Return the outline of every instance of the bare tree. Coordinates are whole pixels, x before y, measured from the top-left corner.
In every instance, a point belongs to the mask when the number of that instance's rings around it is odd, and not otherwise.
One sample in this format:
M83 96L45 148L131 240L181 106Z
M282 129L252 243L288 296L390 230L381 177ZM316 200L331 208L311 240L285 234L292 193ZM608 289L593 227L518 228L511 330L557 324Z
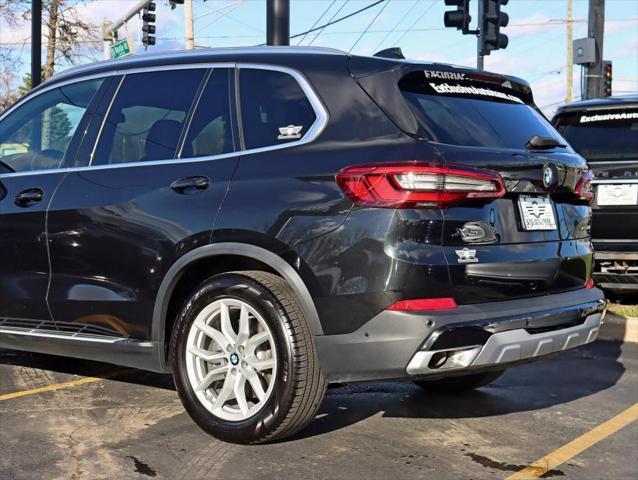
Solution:
M77 7L79 3L85 2L74 0L43 0L43 35L46 46L46 58L43 67L43 81L55 73L56 67L63 63L72 64L87 60L95 60L97 52L100 51L100 40L98 27L82 17ZM15 27L21 22L30 22L31 17L30 2L25 0L0 0L0 22L9 27ZM15 81L16 62L15 53L11 45L0 45L0 73L5 79L10 77ZM4 96L4 85L0 96Z
M47 27L45 35L47 42L47 50L46 59L43 71L43 79L49 78L55 71L55 67L61 62L75 63L85 58L93 59L92 55L99 50L99 44L98 27L83 19L81 17L76 7L66 0L44 0L43 5L43 14Z
M16 72L19 67L19 60L12 45L0 45L0 112L7 108L16 100L18 95L13 88L16 77ZM8 28L16 26L20 17L15 0L0 0L0 23Z

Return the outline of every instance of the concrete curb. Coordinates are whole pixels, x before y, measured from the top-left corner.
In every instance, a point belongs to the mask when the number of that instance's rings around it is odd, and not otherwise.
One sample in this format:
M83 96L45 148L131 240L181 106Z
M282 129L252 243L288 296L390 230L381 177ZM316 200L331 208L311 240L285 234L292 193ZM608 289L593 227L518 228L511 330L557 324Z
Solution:
M608 312L605 318L605 322L601 329L599 339L625 342L638 343L638 317L624 317Z

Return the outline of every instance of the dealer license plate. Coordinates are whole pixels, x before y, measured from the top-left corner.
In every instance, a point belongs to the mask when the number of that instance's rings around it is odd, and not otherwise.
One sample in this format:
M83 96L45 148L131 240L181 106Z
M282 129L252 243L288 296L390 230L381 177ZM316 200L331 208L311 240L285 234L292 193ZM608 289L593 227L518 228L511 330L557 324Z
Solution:
M548 197L537 196L521 195L518 201L519 210L521 215L523 229L528 231L543 230L556 230L556 221L554 212L551 201Z
M638 184L599 184L597 187L597 205L601 206L620 205L638 205Z

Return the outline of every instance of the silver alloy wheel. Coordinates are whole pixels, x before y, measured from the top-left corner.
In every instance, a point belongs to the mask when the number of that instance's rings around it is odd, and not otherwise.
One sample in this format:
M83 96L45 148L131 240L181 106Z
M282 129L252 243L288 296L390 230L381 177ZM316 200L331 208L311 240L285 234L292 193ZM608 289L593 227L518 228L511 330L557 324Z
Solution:
M273 335L263 318L253 307L243 301L233 298L226 298L215 301L202 309L191 326L187 339L186 364L188 379L195 394L204 407L217 417L229 421L240 421L248 419L261 410L270 396L276 380L277 358Z

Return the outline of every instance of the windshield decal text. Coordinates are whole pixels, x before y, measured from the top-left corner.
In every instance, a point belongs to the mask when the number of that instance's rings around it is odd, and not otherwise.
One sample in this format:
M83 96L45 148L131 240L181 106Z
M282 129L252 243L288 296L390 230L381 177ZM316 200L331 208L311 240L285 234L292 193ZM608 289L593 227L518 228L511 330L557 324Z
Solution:
M456 80L466 80L466 73L455 72L436 70L425 70L424 74L427 79L433 79Z
M519 97L502 92L486 88L482 88L471 86L465 86L457 84L453 85L446 83L441 84L429 83L429 84L437 93L459 94L493 97L509 101L523 104L525 102L519 98Z
M592 115L582 115L580 118L580 123L596 122L605 121L611 121L633 119L638 119L638 112L624 112L620 113L612 113Z

